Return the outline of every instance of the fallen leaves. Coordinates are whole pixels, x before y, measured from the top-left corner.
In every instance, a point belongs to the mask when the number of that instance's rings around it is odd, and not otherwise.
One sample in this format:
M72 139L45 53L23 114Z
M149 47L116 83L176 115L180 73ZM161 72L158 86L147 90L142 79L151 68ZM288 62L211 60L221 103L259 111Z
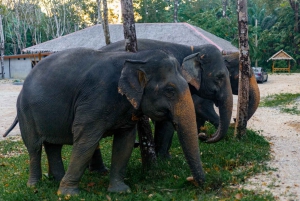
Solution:
M235 195L235 197L237 200L241 200L243 198L243 194L241 193L239 193Z

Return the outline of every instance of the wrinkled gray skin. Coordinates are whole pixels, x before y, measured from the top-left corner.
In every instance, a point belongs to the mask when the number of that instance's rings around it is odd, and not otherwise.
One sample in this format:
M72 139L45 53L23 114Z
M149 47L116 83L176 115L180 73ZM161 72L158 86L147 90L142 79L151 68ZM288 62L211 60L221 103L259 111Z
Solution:
M159 41L144 39L138 39L138 50L153 49L163 49L171 52L177 59L181 63L183 62L183 58L193 53L201 50L204 46L186 46L177 44L167 43ZM196 92L193 96L193 100L195 105L198 129L203 126L205 121L209 121L218 129L220 118L215 111L213 106L214 102L214 98L210 97L204 96ZM171 144L173 133L173 129L171 125L166 122L157 122L155 126L155 139L156 153L161 156L165 157L169 157L169 153L168 151ZM238 94L239 61L239 53L234 53L232 54L223 56L223 59L228 70L230 75L230 81L231 85L232 93L236 95ZM253 74L250 80L249 99L248 116L249 120L256 110L258 106L260 99L259 90ZM120 41L112 44L108 46L102 48L102 50L109 51L119 51L124 50L124 41ZM208 139L205 136L199 139L206 140Z
M198 129L204 125L205 121L209 121L211 123L217 128L218 126L219 117L215 111L213 107L213 103L211 100L205 99L198 97L193 96L193 99L196 112L197 124ZM230 81L233 95L238 95L239 77L239 53L233 53L228 55L223 56L226 66L230 74ZM260 95L259 88L255 79L255 76L251 68L251 75L249 89L249 95L248 116L247 114L248 121L252 117L255 112L256 111L260 101ZM206 105L204 107L200 105ZM205 138L202 140L206 140Z
M126 168L134 145L135 135L136 119L144 114L156 121L169 121L173 123L176 129L186 158L194 179L198 184L202 184L204 180L204 175L201 164L197 139L196 121L192 99L187 82L179 72L179 64L176 59L162 51L151 50L134 53L121 52L117 53L107 53L81 48L67 50L53 54L39 62L26 79L17 101L17 117L14 126L18 120L22 137L30 157L30 168L28 186L34 186L42 177L41 164L41 157L42 145L45 146L49 167L49 173L57 179L61 180L58 194L69 195L79 194L78 185L82 176L98 145L100 138L114 134L109 187L108 192L127 192L131 190L124 182ZM63 144L73 144L72 152L69 166L65 175L61 154L61 149ZM186 71L194 72L189 67L185 67ZM185 75L193 77L193 73Z
M138 39L138 50L163 50L171 53L183 67L188 66L196 66L196 68L190 68L196 75L195 77L183 76L187 79L192 94L195 94L203 98L210 99L218 106L220 115L219 126L215 134L205 141L211 143L217 142L225 137L228 129L232 112L232 93L229 78L229 74L224 62L224 60L219 50L214 45L205 45L192 47L178 44L146 39ZM165 139L161 140L159 139L167 136L171 136L174 134L165 135L166 131L170 131L171 125L167 122L157 122L154 124L161 129L155 129L155 138L156 146L160 147L164 146ZM123 40L111 44L100 49L103 51L124 51L124 47L125 41ZM183 75L188 72L183 69ZM193 72L189 72L190 75ZM162 146L158 145L162 143ZM157 155L160 155L159 151Z

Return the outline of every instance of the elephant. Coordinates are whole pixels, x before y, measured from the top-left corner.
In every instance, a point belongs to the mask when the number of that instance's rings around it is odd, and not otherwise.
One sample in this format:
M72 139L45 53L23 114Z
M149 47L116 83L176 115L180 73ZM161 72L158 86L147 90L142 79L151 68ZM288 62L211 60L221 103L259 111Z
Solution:
M223 119L222 114L220 118L215 111L213 106L215 97L211 96L206 96L202 93L195 93L194 87L189 84L193 95L193 100L195 105L197 122L197 127L199 128L204 125L204 122L207 121L211 122L216 128L220 128L219 125L219 121ZM157 49L166 50L172 53L181 64L184 58L196 52L202 51L205 46L189 46L147 39L138 39L138 50ZM174 130L173 130L172 126L165 122L157 122L155 125L155 141L156 153L159 155L169 157L168 151L171 143ZM238 95L239 63L239 53L233 53L231 54L222 56L222 57L229 72L230 78L230 84L233 94ZM250 79L249 99L248 116L248 120L253 115L257 108L260 100L259 89L253 73ZM108 51L124 51L124 45L125 41L118 41L102 48L99 50ZM199 138L208 142L216 142L221 139L215 140L208 140L207 136L199 136ZM215 59L219 59L219 55L211 55L211 58ZM213 78L217 80L217 77ZM214 61L209 61L212 63ZM222 129L227 131L227 129Z
M161 50L149 50L136 53L120 52L106 52L84 48L74 48L55 53L40 61L37 65L29 74L25 80L17 101L17 117L12 126L19 122L21 135L29 154L30 160L28 186L34 186L41 178L41 157L42 145L44 145L49 165L48 170L51 175L61 181L57 193L64 195L74 195L80 193L78 185L86 167L93 156L101 138L110 135L114 135L112 154L110 176L108 192L130 192L130 187L124 183L124 179L127 164L134 146L137 120L143 115L147 115L155 121L170 121L177 131L184 154L195 182L200 185L205 181L205 177L201 162L197 136L196 119L191 95L187 81L182 75L195 79L197 72L194 65L184 65L180 68L178 61L170 54ZM61 154L61 149L64 144L73 144L69 166L65 174ZM199 59L196 54L194 59Z
M233 102L231 86L230 87L229 73L225 65L224 60L219 50L214 45L208 44L194 47L179 44L147 39L138 39L137 42L138 50L163 50L172 54L181 65L196 65L196 68L188 68L195 71L198 75L197 77L193 78L186 76L192 96L194 94L206 99L212 100L218 107L220 116L218 129L211 137L206 139L207 144L217 142L225 137L228 129L231 117ZM159 144L164 142L159 138L168 138L165 131L171 131L172 127L170 122L155 122L155 127L159 127L161 129L155 129L155 147L161 147ZM115 42L101 48L99 50L107 52L115 52L124 51L125 40ZM197 60L195 60L195 55L199 55ZM174 129L171 135L171 132L168 136L173 136ZM187 72L183 71L183 75Z
M199 97L193 95L192 97L193 99L196 113L197 125L198 130L204 125L205 121L209 121L211 123L217 128L218 124L219 117L215 111L213 107L213 101ZM229 71L230 75L230 81L233 95L238 95L239 77L239 53L231 53L223 56L226 66ZM253 70L250 67L250 74L251 76L249 82L250 82L249 87L249 103L247 119L248 120L251 118L257 109L260 101L260 93ZM203 138L200 136L198 137L202 140L206 140L206 137Z

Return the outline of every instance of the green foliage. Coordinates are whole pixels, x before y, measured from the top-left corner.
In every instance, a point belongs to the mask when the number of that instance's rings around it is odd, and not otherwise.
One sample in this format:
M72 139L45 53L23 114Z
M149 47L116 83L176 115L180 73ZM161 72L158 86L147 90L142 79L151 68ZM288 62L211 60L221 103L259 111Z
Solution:
M142 172L141 167L140 149L134 149L129 164L125 181L132 189L132 194L115 194L107 192L109 180L108 176L101 176L97 174L86 171L80 183L81 192L79 196L71 197L58 197L56 193L59 183L52 180L47 177L47 163L45 154L43 152L42 159L43 177L41 182L34 188L29 188L25 186L28 178L28 171L29 159L25 147L21 141L4 140L0 142L0 171L1 175L0 182L0 192L2 200L114 200L217 200L221 199L234 200L236 195L242 196L244 200L273 200L274 198L269 194L258 195L251 191L230 187L243 183L245 179L259 172L269 170L264 163L270 159L270 147L268 142L261 136L254 131L248 130L246 136L240 140L236 139L233 135L233 130L231 127L226 138L220 142L213 144L208 144L199 142L203 166L206 173L206 181L203 187L196 187L186 181L186 177L190 176L190 172L177 138L177 135L175 135L171 149L172 158L167 161L159 161L147 172ZM112 137L101 140L101 146L104 162L109 167L110 165ZM66 168L68 164L72 147L64 145L63 154L64 163ZM211 124L207 124L209 134L216 131Z
M295 94L287 93L280 93L282 94L278 94L270 95L265 98L260 102L260 106L267 107L277 107L283 112L298 115L300 115L300 95L299 93Z
M288 1L272 0L248 0L248 29L250 56L252 63L258 60L258 65L271 71L271 62L266 62L270 57L278 51L282 49L292 56L297 62L291 62L293 72L300 68L300 33L294 32L294 13ZM52 15L44 13L38 5L32 5L25 2L14 8L2 6L6 11L4 18L5 44L5 54L8 55L16 53L20 53L21 49L33 45L55 38L57 30L55 25L55 21ZM178 8L178 18L179 22L187 22L199 27L229 41L238 48L238 30L236 0L228 0L226 14L226 18L222 18L222 1L200 0L180 0ZM63 19L64 8L67 12L65 18L67 21L63 30L63 35L70 33L94 24L97 22L97 5L95 1L83 1L71 0L63 3L58 0L55 9L59 19ZM174 0L134 0L134 8L139 18L137 22L149 23L174 22ZM109 9L109 16L110 22L118 18L119 13L113 13L112 6ZM19 8L30 7L34 8L34 12L27 12L26 16ZM258 39L258 47L255 46L255 39L256 35ZM255 27L255 19L258 19L258 28ZM19 18L20 20L20 28L16 27ZM107 1L111 6L115 1ZM20 15L18 19L16 13L18 9ZM28 17L35 20L28 20Z

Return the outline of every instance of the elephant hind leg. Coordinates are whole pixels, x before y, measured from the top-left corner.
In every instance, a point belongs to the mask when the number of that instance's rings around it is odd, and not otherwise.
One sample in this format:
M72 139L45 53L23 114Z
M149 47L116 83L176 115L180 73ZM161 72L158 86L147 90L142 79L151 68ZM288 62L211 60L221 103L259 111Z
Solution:
M49 177L53 177L56 181L60 181L63 177L65 173L65 172L61 155L62 145L47 143L48 142L44 142L45 151L47 156L48 162L48 171Z
M89 166L89 170L92 172L97 172L104 175L108 174L108 170L109 171L104 164L99 145L98 146L94 152L94 153L91 160L90 159Z
M41 147L37 150L28 150L30 159L29 176L29 178L27 184L28 187L32 187L36 185L39 180L40 182L41 176L42 178L41 161L41 156L42 146L39 146Z

